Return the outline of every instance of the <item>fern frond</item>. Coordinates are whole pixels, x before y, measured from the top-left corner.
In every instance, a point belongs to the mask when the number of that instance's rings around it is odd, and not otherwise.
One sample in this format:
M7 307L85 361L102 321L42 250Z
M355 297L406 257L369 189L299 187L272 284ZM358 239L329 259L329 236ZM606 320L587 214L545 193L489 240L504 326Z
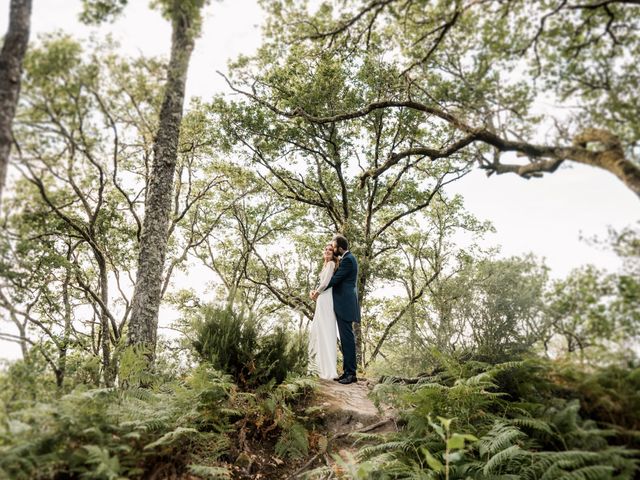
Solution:
M593 465L584 467L574 470L559 477L559 480L606 480L611 478L615 470L614 467L602 465Z
M546 421L538 419L532 418L516 418L509 421L510 424L518 427L525 428L535 431L541 432L550 436L557 436L557 434L553 431L551 427Z
M499 470L503 467L507 467L511 464L517 463L523 457L531 456L531 453L523 450L517 445L513 445L505 449L499 451L489 459L483 469L483 473L490 474Z
M493 455L514 445L516 441L525 437L526 435L514 426L503 423L497 423L487 434L480 439L479 446L479 452L481 456L489 455Z
M371 458L383 453L392 452L409 452L415 448L412 442L404 440L402 441L390 441L374 445L368 445L361 448L358 453L363 458Z
M308 433L302 424L295 422L290 427L283 429L283 431L275 446L275 454L282 458L288 457L293 459L303 457L307 455L309 450Z
M365 432L356 432L348 434L348 436L356 441L356 443L369 442L376 442L380 443L384 442L388 440L388 436L385 434Z

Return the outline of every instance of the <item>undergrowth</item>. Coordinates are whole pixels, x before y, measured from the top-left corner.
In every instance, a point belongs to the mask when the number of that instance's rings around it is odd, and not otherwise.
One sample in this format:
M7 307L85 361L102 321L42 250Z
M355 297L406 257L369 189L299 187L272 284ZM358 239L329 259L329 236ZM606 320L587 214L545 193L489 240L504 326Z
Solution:
M161 385L154 390L137 388L121 389L87 389L82 386L54 401L33 403L29 406L7 413L0 431L0 474L12 479L77 478L98 479L141 478L163 468L177 474L201 467L222 473L225 469L219 465L219 459L228 448L229 414L227 403L234 387L228 378L205 365L196 368L185 381Z
M98 479L193 478L251 478L255 468L268 469L261 457L270 458L274 452L280 465L308 454L310 433L315 421L315 411L304 404L317 384L309 378L295 377L288 378L278 385L273 381L253 392L240 391L229 375L222 374L206 363L194 368L187 378L144 388L89 389L82 386L59 398L45 401L21 402L20 408L10 410L4 405L0 426L0 478L21 479Z
M585 411L598 412L603 408L601 403L582 409L580 398L591 398L579 389L571 396L569 387L581 381L584 389L589 382L602 382L604 373L573 373L536 361L511 362L494 366L477 362L458 363L448 358L447 364L436 373L422 378L415 385L390 381L378 384L373 391L373 400L393 405L400 415L400 431L388 434L354 434L353 439L362 446L352 459L335 456L336 466L316 469L308 474L308 478L426 479L583 480L632 480L638 476L638 451L633 448L640 434L630 429L634 424L632 419L627 426L607 422L604 413L595 419L585 415ZM636 400L629 387L613 398L615 390L611 389L609 407L617 402L630 406ZM601 388L617 381L609 378ZM627 417L636 417L636 412L627 412Z

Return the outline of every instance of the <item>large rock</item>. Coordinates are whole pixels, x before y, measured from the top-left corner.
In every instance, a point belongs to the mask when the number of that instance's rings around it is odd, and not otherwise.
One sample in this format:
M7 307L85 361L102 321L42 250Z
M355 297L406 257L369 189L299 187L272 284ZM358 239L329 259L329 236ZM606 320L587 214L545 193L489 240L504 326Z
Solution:
M387 410L379 411L368 397L370 391L368 382L361 380L356 383L345 385L329 380L321 380L321 385L318 395L317 404L322 407L325 413L326 425L328 431L333 434L338 434L358 430L368 426L373 425L391 417L391 412ZM387 429L394 424L390 422L380 427Z

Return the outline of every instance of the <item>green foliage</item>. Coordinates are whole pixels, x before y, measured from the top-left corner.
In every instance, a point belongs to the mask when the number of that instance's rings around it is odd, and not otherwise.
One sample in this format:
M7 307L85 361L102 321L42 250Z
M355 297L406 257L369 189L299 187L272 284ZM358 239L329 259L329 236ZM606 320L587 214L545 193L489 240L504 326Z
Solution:
M81 43L61 33L47 35L31 46L24 63L25 73L19 109L20 122L13 131L22 148L21 160L25 175L16 182L0 239L2 255L0 267L3 277L12 279L3 289L2 302L7 309L16 308L13 321L25 323L29 339L35 343L31 351L43 354L56 376L60 387L65 389L82 378L88 383L98 384L101 375L105 384L111 384L116 374L110 350L116 346L126 323L129 282L137 261L137 239L142 203L129 201L145 191L144 182L130 181L145 169L140 160L144 151L150 152L162 94L161 85L164 70L159 60L122 58L112 41ZM98 327L94 317L81 312L91 311L93 306L100 318Z
M195 100L182 125L174 224L170 226L169 270L181 267L191 252L224 280L217 299L231 308L202 307L196 294L172 296L183 311L197 311L195 348L202 365L189 371L171 352L160 352L159 372L149 372L141 354L117 343L127 319L126 278L135 265L140 223L165 70L157 59L122 59L110 44L86 47L64 35L52 35L29 48L16 133L24 175L9 200L0 271L10 301L46 340L35 342L28 357L0 375L0 476L15 478L69 478L228 477L225 463L262 448L291 463L312 453L317 406L307 408L314 381L294 376L306 371L306 343L279 326L263 334L256 319L283 324L295 314L313 314L306 293L312 285L319 234L347 233L361 262L362 336L367 353L379 352L390 372L429 372L413 386L383 383L375 389L376 401L392 403L401 414L402 431L388 436L365 434L358 458L333 456L342 475L357 478L627 479L638 475L634 452L640 437L640 373L636 367L611 366L588 371L530 361L489 365L524 356L537 341L565 334L568 350L632 343L639 333L638 230L626 229L615 236L615 248L626 261L622 274L608 276L587 267L558 282L545 299L546 269L531 257L490 260L475 245L464 251L452 239L463 231L476 239L491 228L465 211L461 197L446 195L443 186L464 176L475 162L486 161L489 150L477 142L435 162L399 153L444 147L461 138L459 129L436 116L406 108L375 110L358 119L320 124L281 117L261 103L215 99L208 105ZM542 120L531 110L537 94L552 94L572 104L572 113L551 140L561 144L590 122L612 129L628 147L637 144L638 20L614 1L587 9L549 2L467 2L387 1L355 18L345 9L362 7L363 2L324 1L314 15L306 14L306 1L263 2L270 10L266 41L253 58L240 58L231 68L232 81L282 110L328 115L351 111L371 102L412 99L509 138L530 139ZM205 0L156 0L152 3L174 22L188 21L189 35L198 35ZM128 0L83 0L82 21L99 24L120 15ZM96 389L110 359L117 363L120 386L147 384L149 389ZM292 41L350 22L355 29L367 23L369 32L350 35L350 28L313 41ZM505 72L543 67L535 83L526 75L506 78ZM396 162L378 175L361 177L391 160ZM381 297L370 294L381 288L402 294ZM84 311L103 313L101 327ZM100 353L100 346L116 346L115 355ZM181 380L166 372L181 367ZM120 293L106 291L115 279Z
M628 442L640 448L640 438L632 432L640 430L640 367L636 366L625 367L618 365L605 366L588 372L567 365L558 370L559 378L566 390L565 395L573 395L580 399L582 410L591 418L602 424L618 429L621 435L627 437Z
M630 437L618 428L614 429L582 416L580 401L562 397L570 392L558 378L551 365L530 361L490 366L478 363L465 365L452 362L448 368L413 385L380 383L373 392L377 400L390 402L400 411L404 426L397 434L367 436L367 440L374 444L360 448L358 461L370 466L376 464L378 473L370 478L525 479L633 479L638 472L637 452L623 446ZM522 383L531 385L524 386L513 380L521 376Z
M149 385L153 378L153 373L149 370L146 358L148 351L142 347L127 346L123 350L119 357L119 370L118 374L120 383L125 386L134 385Z
M80 19L84 24L97 25L101 23L115 20L120 15L127 4L129 0L82 0L83 9L80 15Z
M15 361L8 365L5 371L0 374L0 405L5 409L10 410L19 409L36 401L36 400L45 401L55 397L55 381L52 374L47 370L47 366L41 356L37 355L30 355L27 359ZM4 413L0 410L0 419Z
M308 432L302 424L296 422L284 429L277 442L274 450L277 455L282 458L298 458L305 457L309 452Z
M305 456L310 452L309 430L315 428L319 409L306 407L317 385L314 379L302 377L289 379L279 385L268 384L251 393L242 393L233 399L233 407L238 413L238 419L235 425L239 448L245 453L255 448L264 449L265 445L271 445L276 456L282 459L296 460Z
M202 360L211 363L214 367L231 375L241 388L254 388L272 381L277 384L282 383L288 374L302 374L306 373L308 355L304 338L292 338L283 327L277 326L268 334L260 335L255 321L236 314L230 308L222 309L205 305L201 311L201 318L195 324L196 336L194 348Z
M155 469L163 466L166 458L171 458L177 471L186 470L191 463L219 468L219 456L229 447L225 434L229 426L226 405L233 388L229 381L206 366L200 366L185 381L162 385L155 391L140 389L108 389L88 390L80 388L60 398L46 403L32 402L31 406L8 412L7 420L0 428L0 474L13 479L54 478L63 475L73 478L109 479L124 478L147 478Z
M263 336L260 340L260 345L255 357L256 375L257 381L264 383L273 380L278 384L283 382L288 375L304 374L307 370L308 355L307 344L304 336L297 336L291 339L291 335L283 326L276 326L271 333Z
M545 297L545 320L547 324L547 335L562 339L562 346L568 356L577 356L582 362L589 358L610 361L616 357L633 357L634 345L640 337L640 317L637 312L640 301L640 289L636 277L624 271L618 274L610 274L589 265L572 271L566 278L554 282Z

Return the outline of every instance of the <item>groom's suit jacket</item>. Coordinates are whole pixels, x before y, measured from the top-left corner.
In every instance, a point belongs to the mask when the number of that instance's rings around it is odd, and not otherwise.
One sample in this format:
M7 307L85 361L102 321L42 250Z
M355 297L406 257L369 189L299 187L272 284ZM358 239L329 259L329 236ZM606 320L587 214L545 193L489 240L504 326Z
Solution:
M360 308L358 303L357 286L358 265L354 256L348 251L342 258L338 268L332 277L326 288L332 288L332 294L335 312L337 317L345 321L352 322L360 322Z

